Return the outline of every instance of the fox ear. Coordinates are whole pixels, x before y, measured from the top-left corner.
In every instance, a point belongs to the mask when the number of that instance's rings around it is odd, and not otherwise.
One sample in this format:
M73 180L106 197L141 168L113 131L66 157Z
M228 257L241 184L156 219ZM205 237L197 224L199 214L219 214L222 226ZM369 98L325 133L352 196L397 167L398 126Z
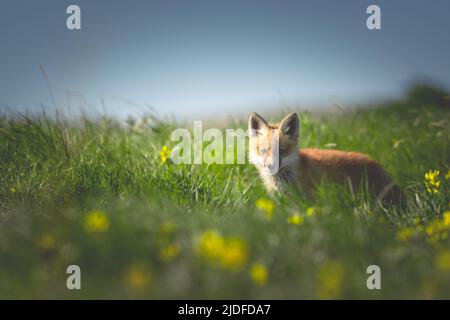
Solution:
M299 119L297 113L291 113L285 117L281 122L279 128L280 132L285 135L292 139L298 139L299 135L299 130L300 124Z
M249 130L250 136L255 136L261 134L261 131L267 129L268 125L266 121L259 115L257 113L253 112L254 113L250 114L249 121L248 120Z

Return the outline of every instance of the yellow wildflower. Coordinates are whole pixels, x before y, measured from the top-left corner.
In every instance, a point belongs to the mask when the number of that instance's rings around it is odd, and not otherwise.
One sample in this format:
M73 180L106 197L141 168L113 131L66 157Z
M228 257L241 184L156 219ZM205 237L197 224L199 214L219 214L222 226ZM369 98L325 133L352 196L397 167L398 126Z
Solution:
M169 262L173 260L180 254L181 250L181 246L178 244L170 244L161 248L159 254L161 261L165 262Z
M200 237L198 248L199 254L211 260L219 258L222 252L224 245L224 240L218 232L214 230L209 230L202 233Z
M147 288L150 284L151 280L151 276L150 272L145 264L136 263L130 266L125 276L125 280L128 286L135 290L142 290Z
M430 236L434 234L442 232L446 230L446 228L443 220L437 219L429 223L425 228L425 232Z
M247 258L248 254L247 247L244 241L238 238L229 238L226 239L221 258L220 257L222 267L232 271L236 271L240 269L245 265Z
M317 211L315 207L308 207L306 211L306 215L309 217L310 217L316 214L316 210Z
M11 187L10 190L12 193L16 193L16 188L15 187Z
M246 263L248 255L248 250L245 241L236 237L224 237L214 230L209 230L201 234L197 249L200 255L207 259L211 263L227 270L234 271L240 270Z
M450 250L447 249L440 252L435 258L435 263L438 269L439 270L445 272L450 272Z
M450 178L450 168L444 177L446 180L449 180Z
M266 267L263 264L259 263L255 263L251 266L250 271L250 276L252 281L255 285L262 286L267 282L268 276L268 271Z
M84 223L84 228L86 232L91 233L101 233L107 231L109 228L109 222L108 218L105 213L99 210L93 210L86 215Z
M427 180L431 180L431 181L436 179L439 176L440 172L439 170L429 170L425 175L425 179Z
M273 215L273 211L275 206L273 202L271 200L263 198L261 198L256 201L256 207L262 211L265 215L268 220L271 220Z
M401 241L407 241L411 238L412 238L414 234L414 230L412 228L408 227L405 227L399 230L398 229L397 235L397 239Z
M450 229L450 211L445 211L443 214L443 219L442 217L443 223L445 228Z
M447 214L443 219L438 219L434 220L428 224L425 228L425 233L427 234L429 242L434 243L435 243L441 240L447 239L448 235L448 232L450 229L449 221L445 219L449 219Z
M334 262L329 262L320 267L317 277L317 294L320 299L337 299L341 297L344 277L344 270L341 264Z
M438 170L430 170L426 173L425 174L425 184L426 188L429 193L438 193L441 182L439 181L439 177L440 171Z
M161 152L160 150L160 158L162 163L164 163L169 159L171 151L168 147L169 146L165 145L162 148Z
M287 222L294 225L299 225L303 224L305 218L297 213L296 213L289 217L288 216Z

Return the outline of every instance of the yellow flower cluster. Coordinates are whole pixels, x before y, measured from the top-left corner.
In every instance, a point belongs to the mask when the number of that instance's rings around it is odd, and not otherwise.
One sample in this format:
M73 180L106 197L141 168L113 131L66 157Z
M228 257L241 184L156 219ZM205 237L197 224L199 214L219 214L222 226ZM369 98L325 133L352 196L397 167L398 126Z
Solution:
M425 185L428 193L438 193L441 185L439 178L440 171L438 170L429 170L425 175Z
M443 215L442 219L438 219L434 220L425 227L425 232L429 238L430 242L435 243L439 241L439 240L443 240L448 238L448 233L450 230L450 211L445 211Z
M420 221L416 220L415 222L416 226L415 228L409 226L399 229L397 233L397 239L401 241L407 241L416 235L420 234L423 231L428 238L429 242L434 243L448 238L448 234L450 230L450 211L445 211L443 214L441 219L436 219L424 226L420 225Z
M400 241L407 241L413 237L415 233L415 230L411 227L406 227L399 229L397 233L397 239Z
M256 201L256 206L265 216L268 220L271 220L273 215L274 207L275 209L275 204L270 200L265 198L261 198Z
M108 218L105 213L99 210L94 210L90 212L85 216L84 225L84 230L89 233L100 233L104 232L108 230L110 224Z
M227 237L223 236L215 230L207 230L201 234L197 243L197 252L204 258L214 266L218 267L225 270L234 272L242 270L246 264L248 256L248 249L245 241L236 237ZM250 265L249 274L251 281L257 286L263 286L268 282L269 274L267 267L263 264L257 262Z
M296 212L287 218L287 222L294 225L301 225L304 223L305 219L305 217L302 215ZM308 218L318 214L318 208L314 207L308 207L305 213L306 218L307 217L309 217Z
M164 145L161 150L160 153L160 158L162 163L165 163L170 157L171 151L168 147L167 145Z
M200 255L214 265L229 271L238 271L242 269L246 263L248 255L247 245L245 241L236 237L225 237L214 230L207 230L200 235L197 244L197 250Z

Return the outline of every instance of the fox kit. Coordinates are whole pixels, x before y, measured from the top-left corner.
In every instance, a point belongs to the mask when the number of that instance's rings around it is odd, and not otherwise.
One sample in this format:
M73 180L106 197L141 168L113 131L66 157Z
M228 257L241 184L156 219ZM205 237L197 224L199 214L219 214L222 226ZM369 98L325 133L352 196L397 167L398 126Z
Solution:
M323 179L343 185L349 183L352 190L357 190L366 177L369 192L378 198L384 203L400 204L402 195L398 186L393 183L390 177L383 167L368 156L362 153L333 150L309 149L298 149L299 131L300 123L297 113L288 114L279 124L268 124L258 113L252 113L249 118L250 147L249 156L250 160L257 168L268 191L284 192L288 188L298 188L309 198L314 197L314 185Z

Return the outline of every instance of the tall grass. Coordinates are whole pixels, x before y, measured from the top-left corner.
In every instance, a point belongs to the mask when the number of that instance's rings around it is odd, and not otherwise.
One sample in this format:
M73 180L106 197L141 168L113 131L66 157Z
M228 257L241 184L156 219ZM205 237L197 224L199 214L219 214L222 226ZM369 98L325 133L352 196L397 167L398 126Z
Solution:
M133 123L123 124L111 119L51 120L47 117L3 117L0 123L0 298L375 298L450 298L450 242L447 236L450 226L443 213L450 210L450 181L444 177L450 168L450 111L435 105L411 105L405 102L397 102L370 109L360 109L330 114L301 113L300 147L336 148L367 153L384 166L407 195L409 205L403 210L383 207L360 192L351 193L336 185L319 185L316 200L311 202L300 196L295 198L272 197L266 193L252 165L177 165L161 161L159 153L163 145L173 146L169 136L175 125L154 120L140 126ZM66 289L66 267L72 264L79 265L82 271L82 290ZM366 267L375 264L381 267L382 290L368 290ZM428 193L424 185L424 173L440 169L438 193ZM267 270L267 277L255 278L252 266L256 263ZM274 209L258 208L256 203L261 197L274 204ZM300 217L297 224L288 223L290 216ZM237 122L238 127L246 129L246 120Z

